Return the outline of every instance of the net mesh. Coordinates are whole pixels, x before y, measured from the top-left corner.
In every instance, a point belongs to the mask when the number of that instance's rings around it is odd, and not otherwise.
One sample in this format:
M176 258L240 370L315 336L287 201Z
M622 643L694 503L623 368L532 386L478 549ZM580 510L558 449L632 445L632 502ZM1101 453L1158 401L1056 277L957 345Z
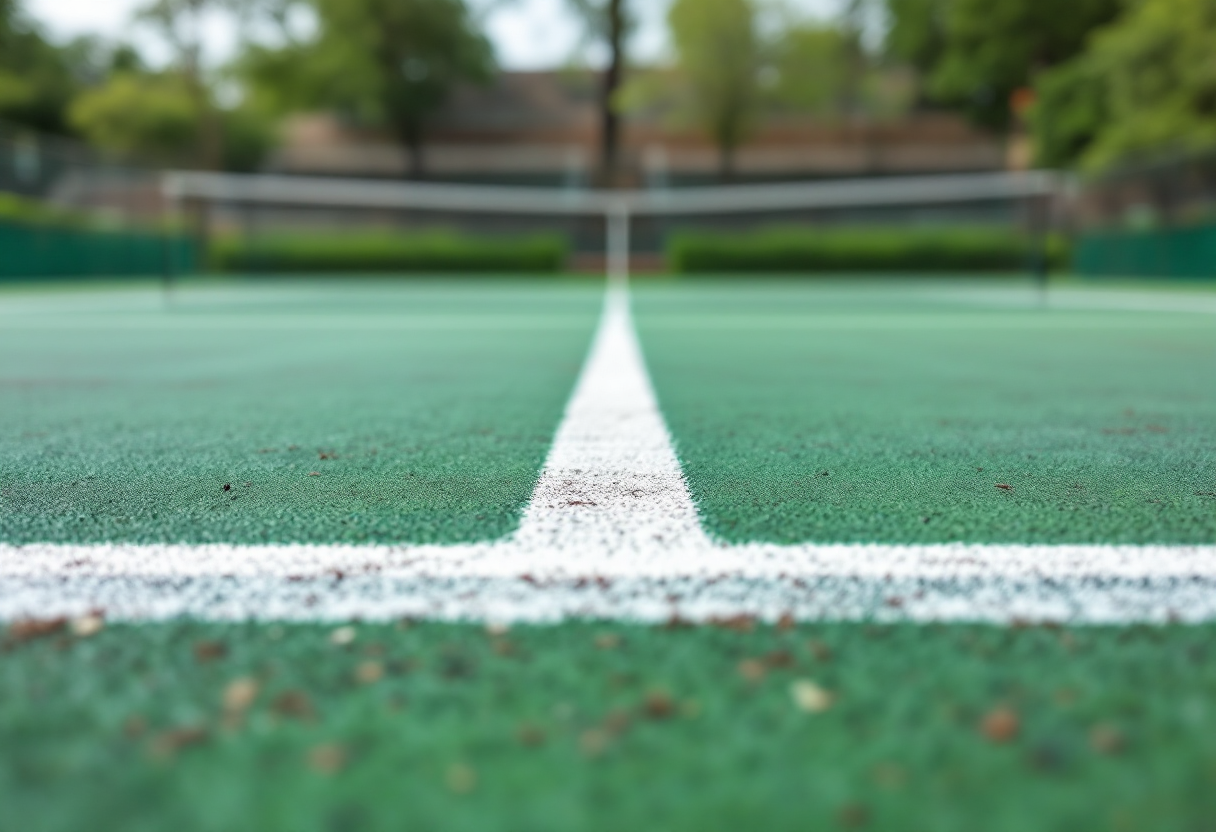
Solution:
M603 268L621 277L632 268L662 267L680 240L781 232L812 237L834 230L984 229L1025 236L1041 235L1056 222L1065 193L1063 179L1051 172L973 174L857 180L624 191L506 187L273 176L253 176L182 172L165 176L164 194L207 235L220 235L257 245L257 241L295 234L370 232L463 235L470 238L522 239L530 235L552 235L563 240L576 267Z

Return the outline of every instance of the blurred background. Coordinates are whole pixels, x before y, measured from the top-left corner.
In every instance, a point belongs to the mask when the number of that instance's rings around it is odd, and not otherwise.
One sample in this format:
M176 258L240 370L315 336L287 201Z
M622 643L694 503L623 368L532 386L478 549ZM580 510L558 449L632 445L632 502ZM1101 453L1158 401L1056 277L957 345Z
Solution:
M593 271L603 267L603 220L487 212L331 207L280 200L258 204L171 200L162 186L165 170L192 170L420 183L659 191L710 186L1051 170L1062 174L1050 198L1034 201L1003 196L881 206L751 209L708 219L675 216L634 220L630 245L634 271L1009 272L1033 261L1059 271L1095 276L1216 278L1216 0L555 0L0 0L0 276L7 278L232 271Z

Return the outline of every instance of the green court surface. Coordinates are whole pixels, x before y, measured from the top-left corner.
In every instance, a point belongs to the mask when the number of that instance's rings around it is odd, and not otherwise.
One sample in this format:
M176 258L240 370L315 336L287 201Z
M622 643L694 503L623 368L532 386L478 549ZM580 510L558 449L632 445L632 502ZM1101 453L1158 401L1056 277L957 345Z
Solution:
M0 538L6 542L455 542L498 538L512 531L529 497L598 319L602 290L591 284L346 283L196 285L177 291L169 305L155 287L38 292L10 290L0 295Z
M824 542L1211 543L1216 533L1216 316L1198 313L1086 309L1041 310L1029 288L979 292L963 286L856 286L783 283L703 282L639 287L635 292L636 316L651 374L706 529L726 541Z
M880 830L894 832L1216 832L1216 625L1000 626L957 624L761 623L742 615L702 626L598 621L505 627L429 622L231 623L41 619L0 626L0 831L359 832L426 830L529 832ZM509 535L528 501L602 311L600 282L350 282L187 284L169 302L152 287L0 291L0 542L465 542ZM727 541L1216 543L1216 314L1041 307L1025 285L637 281L632 300L646 361L706 529ZM61 593L73 578L58 572L30 578ZM1177 586L1159 581L1164 604ZM20 571L3 578L20 592Z
M0 659L0 760L0 826L25 832L76 832L81 828L193 832L441 829L533 832L638 829L702 832L861 829L954 832L1072 832L1083 830L1194 832L1213 829L1216 807L1216 670L1213 626L1066 629L841 625L668 629L593 622L488 633L480 627L431 624L359 626L345 645L333 644L333 626L203 625L184 623L110 627L85 640L63 633L8 643ZM813 683L827 695L800 706L791 692L798 681Z

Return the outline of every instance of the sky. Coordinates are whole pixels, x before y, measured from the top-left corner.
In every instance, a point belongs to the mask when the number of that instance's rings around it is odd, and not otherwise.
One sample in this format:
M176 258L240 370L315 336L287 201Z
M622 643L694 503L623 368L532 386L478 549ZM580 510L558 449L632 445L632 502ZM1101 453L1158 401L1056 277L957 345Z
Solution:
M578 22L570 15L566 0L499 0L487 14L486 28L494 44L501 64L508 69L540 69L562 65L578 54L580 39ZM163 61L167 52L152 33L131 25L132 12L148 0L26 0L25 7L56 39L66 39L80 34L95 33L114 40L133 40L154 64ZM639 31L631 50L636 58L644 61L660 58L666 50L664 18L668 0L641 0L633 5L641 17ZM232 52L237 35L222 17L217 16L206 25L206 42L209 62L218 62ZM786 0L787 4L809 14L821 17L830 16L840 5L840 0ZM471 5L486 7L491 0L471 0ZM599 56L593 53L585 56L590 63L597 63Z

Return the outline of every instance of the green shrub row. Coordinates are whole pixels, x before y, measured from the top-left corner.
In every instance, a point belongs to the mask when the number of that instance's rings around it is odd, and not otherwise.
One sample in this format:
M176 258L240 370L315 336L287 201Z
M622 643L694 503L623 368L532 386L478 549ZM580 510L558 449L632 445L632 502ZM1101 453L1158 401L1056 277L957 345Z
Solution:
M1035 263L1036 251L1029 236L1005 229L975 228L785 228L738 234L690 232L672 234L667 247L668 268L675 273L816 272L904 272L1005 271L1021 269ZM1063 238L1051 238L1047 246L1048 267L1061 268L1067 264L1067 247Z
M486 272L537 273L557 272L563 270L567 256L567 242L559 235L542 235L522 237L474 237L448 232L429 232L416 234L361 234L305 236L294 234L247 239L231 237L218 239L211 245L210 258L212 267L225 272L263 273L374 272Z
M87 227L90 223L85 215L35 200L8 193L0 193L0 224L46 227Z

